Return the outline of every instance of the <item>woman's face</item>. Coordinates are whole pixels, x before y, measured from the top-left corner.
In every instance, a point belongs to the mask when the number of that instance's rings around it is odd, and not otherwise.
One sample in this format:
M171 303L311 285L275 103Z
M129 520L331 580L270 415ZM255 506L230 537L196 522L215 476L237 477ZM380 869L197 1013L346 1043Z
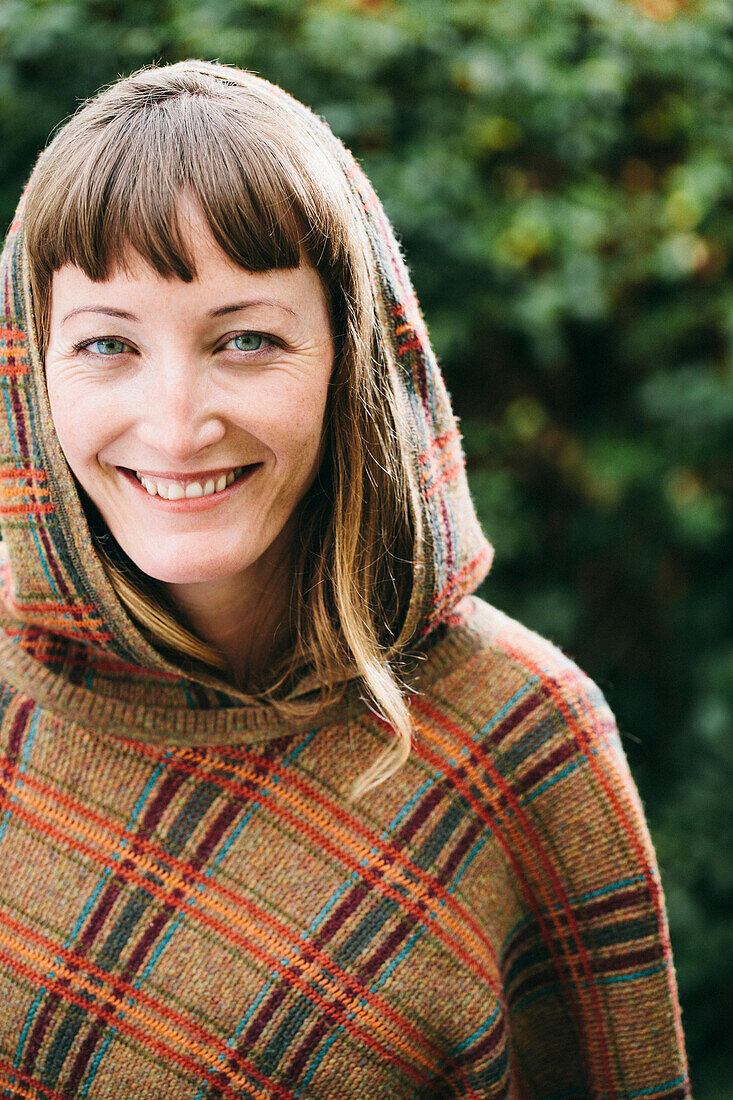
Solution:
M252 273L237 266L222 252L199 215L189 217L197 277L192 283L163 278L138 257L128 271L117 268L106 282L92 282L71 264L54 273L46 370L50 406L59 441L72 471L98 509L118 544L146 575L175 584L216 580L240 574L251 577L287 552L292 526L287 523L315 478L320 462L325 408L334 355L325 291L313 267Z

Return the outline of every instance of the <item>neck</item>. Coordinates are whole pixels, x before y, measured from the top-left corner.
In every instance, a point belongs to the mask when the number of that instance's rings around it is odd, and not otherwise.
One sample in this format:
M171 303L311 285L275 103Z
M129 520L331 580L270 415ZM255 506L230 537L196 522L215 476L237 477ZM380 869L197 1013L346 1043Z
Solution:
M260 679L270 663L282 653L288 643L288 608L290 589L289 559L281 556L271 561L259 562L242 573L216 580L184 584L165 583L164 589L196 635L219 650L225 657L232 680L241 688Z

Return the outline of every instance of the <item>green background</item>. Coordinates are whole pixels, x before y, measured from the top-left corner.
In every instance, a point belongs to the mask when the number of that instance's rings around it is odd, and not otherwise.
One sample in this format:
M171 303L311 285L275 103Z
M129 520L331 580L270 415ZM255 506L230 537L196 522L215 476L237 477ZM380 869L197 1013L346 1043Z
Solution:
M95 89L145 64L198 57L243 65L276 82L323 114L363 163L396 227L462 423L474 498L498 556L482 595L560 645L598 681L615 711L656 844L668 906L696 1100L733 1099L733 1034L728 1007L733 985L733 577L731 487L733 480L733 7L728 0L701 0L663 23L618 0L405 0L391 3L312 0L172 0L168 2L4 0L0 4L0 220L7 226L24 180L54 128Z

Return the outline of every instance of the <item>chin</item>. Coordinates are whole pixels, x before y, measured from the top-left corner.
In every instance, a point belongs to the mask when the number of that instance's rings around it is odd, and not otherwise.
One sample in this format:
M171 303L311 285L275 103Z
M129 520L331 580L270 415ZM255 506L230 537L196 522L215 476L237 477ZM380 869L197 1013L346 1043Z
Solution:
M178 585L203 583L222 580L243 572L251 562L240 557L234 558L218 555L211 557L205 557L191 552L166 555L152 555L145 553L137 553L126 550L127 554L142 573L159 582Z

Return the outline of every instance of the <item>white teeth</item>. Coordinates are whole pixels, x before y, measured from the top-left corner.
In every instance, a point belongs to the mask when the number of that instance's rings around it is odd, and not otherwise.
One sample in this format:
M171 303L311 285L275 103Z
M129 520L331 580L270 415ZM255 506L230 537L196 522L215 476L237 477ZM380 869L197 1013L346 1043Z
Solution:
M211 495L222 491L234 482L242 471L244 467L237 467L225 474L220 475L218 479L208 478L205 483L198 481L189 482L184 486L175 481L158 481L138 473L136 476L149 495L159 495L162 499L173 500L188 499Z

